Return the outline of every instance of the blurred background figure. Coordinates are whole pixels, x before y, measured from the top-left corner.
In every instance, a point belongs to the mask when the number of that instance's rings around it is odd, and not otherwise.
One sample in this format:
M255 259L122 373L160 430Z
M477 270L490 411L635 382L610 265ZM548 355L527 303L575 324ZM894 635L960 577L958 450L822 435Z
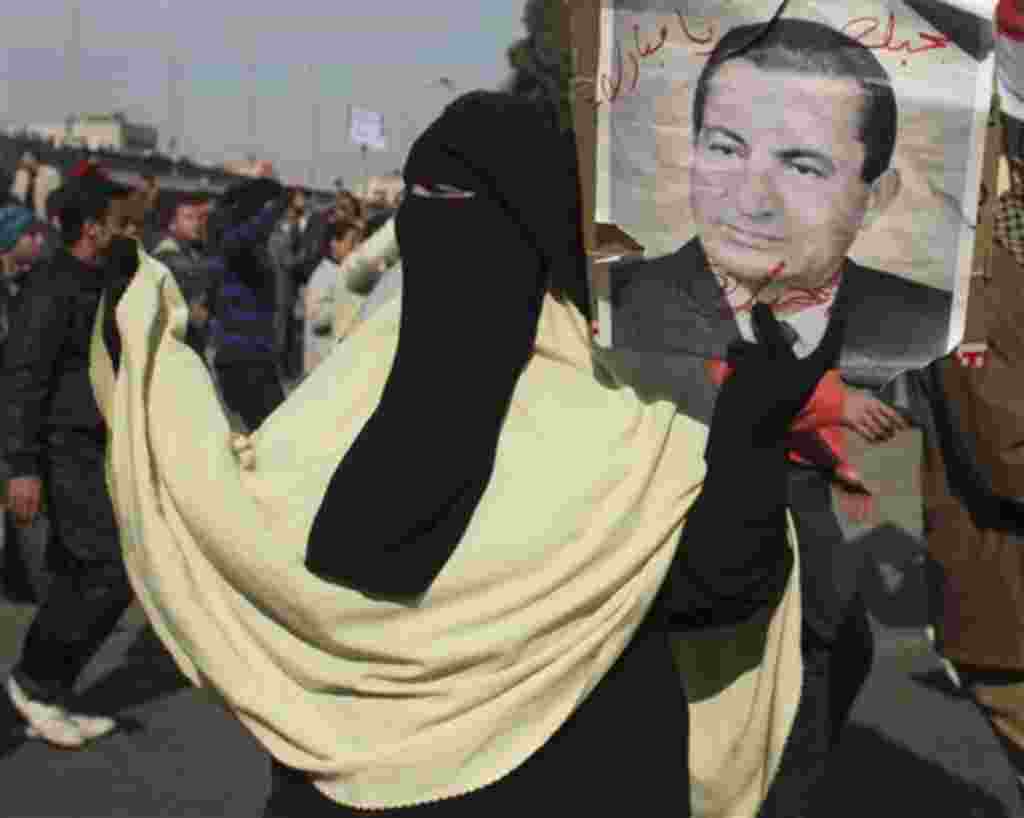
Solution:
M214 302L213 342L215 371L222 398L229 410L241 417L249 432L254 431L286 397L280 371L279 315L281 310L279 270L270 255L268 247L270 238L292 200L280 184L270 178L258 178L241 183L227 192L221 202L219 251L223 280Z
M1024 291L1020 285L1024 276L1024 0L1000 0L996 10L997 76L1001 114L997 114L1003 134L999 191L988 196L993 240L984 274L971 277L963 342L952 354L934 363L920 378L931 408L930 428L925 436L922 469L925 529L929 555L939 567L941 604L935 623L936 649L952 682L969 696L984 713L1005 750L1024 796L1024 467L1020 457L1024 412Z
M207 256L205 249L208 197L200 193L174 195L167 200L162 208L161 235L151 253L170 269L189 307L189 323L186 342L205 362L209 341L209 323L211 307L221 283L222 274L218 260Z
M363 203L350 191L346 189L341 189L336 192L334 206L328 213L330 218L354 221L366 221L366 212Z
M312 219L306 194L299 188L289 190L287 209L269 240L269 250L275 273L276 308L275 323L275 342L279 351L281 365L284 376L290 380L299 379L302 371L302 332L301 301L298 292L308 279L317 263L323 235L323 230L312 229Z
M121 543L105 473L106 428L93 393L89 371L89 348L103 287L113 265L123 259L134 262L136 243L118 236L118 222L110 203L127 192L94 174L87 174L77 180L74 195L64 198L59 214L63 247L40 274L28 277L23 303L17 308L3 352L4 450L10 470L8 505L19 526L31 525L46 504L53 534L46 547L47 565L54 575L25 639L20 658L4 686L12 705L25 724L25 734L61 748L77 748L118 728L116 719L77 712L73 694L78 677L114 629L133 597L121 556Z
M13 319L20 305L24 282L42 258L42 237L39 224L30 209L18 205L0 207L0 300L0 361ZM7 513L7 483L10 470L0 448L0 548L2 555L2 569L0 573L0 584L7 598L18 602L37 603L44 591L44 583L38 580L44 573L41 569L41 549L26 547L13 524L13 517Z
M308 375L330 352L336 343L334 335L335 303L340 280L341 266L362 239L364 228L362 222L349 218L337 218L331 224L322 249L322 258L312 275L304 291L305 303L304 374Z

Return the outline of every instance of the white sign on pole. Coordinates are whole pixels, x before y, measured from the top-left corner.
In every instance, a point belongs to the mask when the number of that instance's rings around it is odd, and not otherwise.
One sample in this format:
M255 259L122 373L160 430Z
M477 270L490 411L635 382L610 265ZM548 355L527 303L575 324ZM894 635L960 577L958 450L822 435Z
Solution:
M350 107L349 138L352 143L361 146L382 151L387 149L387 143L384 131L382 114L354 106Z

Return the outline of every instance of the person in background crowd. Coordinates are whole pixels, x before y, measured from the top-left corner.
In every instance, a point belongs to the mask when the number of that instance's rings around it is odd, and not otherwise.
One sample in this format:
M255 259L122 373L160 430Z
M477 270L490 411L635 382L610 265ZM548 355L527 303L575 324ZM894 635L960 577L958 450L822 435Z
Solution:
M222 201L224 228L219 250L223 267L223 283L214 304L213 340L215 369L223 398L228 408L242 417L249 431L254 431L285 398L280 376L276 324L279 303L277 271L268 251L269 238L290 202L281 185L273 179L259 178L241 183L226 193Z
M308 243L321 249L310 258L317 260L312 270L324 265L330 256L326 249L331 242L335 226L340 222L359 223L365 235L365 209L362 202L347 189L337 189L332 206L312 213L307 229ZM309 267L308 259L296 279L297 289L295 319L303 330L300 348L302 352L304 373L308 374L310 367L309 343L319 346L324 340L312 330L307 310L310 304L318 300L325 291L322 286L318 286L318 294L311 299L309 291L313 272L305 273ZM333 327L333 316L325 315L321 309L318 313L318 325L321 331L325 326ZM313 350L313 359L322 360L322 351ZM336 294L335 289L329 289L332 306Z
M393 216L381 222L373 218L363 243L349 254L340 267L334 293L333 335L335 342L342 342L378 305L387 301L401 289L401 270L400 253ZM387 284L384 290L379 291L386 278Z
M0 329L0 361L13 317L20 306L27 277L38 273L38 268L46 263L41 225L30 210L19 204L0 208ZM13 517L6 511L6 496L9 468L0 448L0 548L3 552L2 586L8 598L18 602L39 603L46 585L45 572L41 566L42 543L33 541L32 534L39 534L38 530L18 529L13 526Z
M921 468L925 529L929 555L941 569L941 600L936 649L951 680L979 706L1005 750L1024 797L1024 470L1020 460L1024 371L1024 288L1024 42L1024 0L1000 0L996 9L996 69L1010 186L994 202L992 247L985 274L971 277L962 345L915 378L929 405Z
M28 279L24 301L13 320L3 356L4 448L10 470L9 507L19 525L30 525L46 499L52 533L46 559L55 576L25 638L20 659L6 682L6 690L17 713L27 724L27 734L63 748L76 748L117 728L115 719L73 712L72 695L77 677L111 633L133 598L121 557L121 543L104 471L106 430L95 399L89 373L89 353L93 327L106 277L105 264L134 263L136 244L129 239L115 239L111 200L119 192L94 179L63 201L59 215L64 246L43 272Z
M306 194L301 189L295 188L289 192L288 207L269 241L270 257L275 267L277 312L276 317L276 341L284 374L289 378L297 378L302 370L302 332L301 319L296 315L302 304L298 299L298 290L308 279L317 262L323 234L317 235L312 229Z
M204 213L208 197L202 194L181 194L173 197L165 207L162 227L165 232L151 252L154 257L168 266L189 304L189 323L186 342L204 361L209 340L208 326L211 306L220 285L221 276L218 263L204 254Z
M324 244L322 260L313 273L304 291L305 307L304 374L308 375L332 349L336 343L333 334L336 293L340 280L341 265L357 246L363 235L363 226L361 222L349 219L337 219L332 223Z
M31 210L20 205L8 205L0 209L0 296L0 350L6 339L10 325L10 319L21 299L25 276L42 258L43 242L41 227Z
M942 601L936 648L955 684L964 689L987 717L1008 754L1024 796L1024 594L1024 471L1019 463L1020 431L1024 424L1020 403L1024 371L1024 346L1020 334L1024 313L1021 280L1024 275L1024 189L1004 192L996 206L995 237L987 275L972 277L963 345L918 376L932 414L925 428L922 472L925 530L929 554L942 569Z

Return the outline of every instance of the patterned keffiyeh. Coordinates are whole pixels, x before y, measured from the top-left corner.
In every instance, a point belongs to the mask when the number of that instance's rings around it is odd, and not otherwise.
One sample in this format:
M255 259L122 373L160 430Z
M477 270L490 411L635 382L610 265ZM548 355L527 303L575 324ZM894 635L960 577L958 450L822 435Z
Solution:
M1003 247L1012 254L1019 265L1024 266L1024 191L1016 187L1001 194L995 209L994 224L994 239Z

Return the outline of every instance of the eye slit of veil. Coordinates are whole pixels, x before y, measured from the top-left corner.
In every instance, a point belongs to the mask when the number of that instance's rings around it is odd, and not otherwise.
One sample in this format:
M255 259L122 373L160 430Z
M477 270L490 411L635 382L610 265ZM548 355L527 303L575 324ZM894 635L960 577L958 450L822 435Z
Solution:
M450 185L444 184L439 184L428 187L417 183L412 186L411 191L412 194L419 197L449 199L466 199L475 197L477 192L460 189Z

